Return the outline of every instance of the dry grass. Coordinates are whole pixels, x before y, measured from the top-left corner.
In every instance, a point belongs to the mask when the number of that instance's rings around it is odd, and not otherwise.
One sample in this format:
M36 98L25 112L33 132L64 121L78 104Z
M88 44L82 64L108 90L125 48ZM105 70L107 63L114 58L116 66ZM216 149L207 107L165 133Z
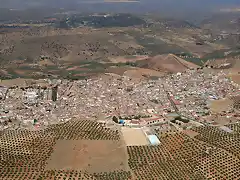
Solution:
M131 68L131 69L124 72L124 75L133 78L145 79L147 77L152 76L161 77L165 75L165 73L163 72L158 71L149 69L141 68Z
M215 113L219 113L223 111L226 111L231 104L233 103L232 100L228 99L219 99L221 100L217 100L211 101L211 105L210 107L211 111Z
M37 63L41 66L53 65L55 64L51 61L46 59L44 60L42 60Z
M232 80L233 81L237 84L240 85L240 74L235 74L230 76Z
M109 58L110 61L114 63L121 63L130 62L134 62L142 60L145 60L149 58L149 56L143 55L139 55L137 56L133 56L129 58L123 56L117 57L113 57Z
M197 68L198 66L192 63L185 61L185 60L178 57L172 54L165 54L163 55L159 55L155 56L147 61L145 66L149 68L150 69L152 69L164 72L171 72L175 73L178 72L182 72L189 68Z
M193 138L199 134L199 133L192 130L184 130L183 133L187 135L192 138Z
M54 152L53 153L48 161L48 165L46 166L46 170L75 170L86 171L90 173L109 172L116 170L128 170L127 159L127 155L124 147L121 143L116 141L100 140L58 140L54 148Z
M6 80L2 80L0 81L0 85L9 87L14 86L24 86L25 85L25 81L26 79L19 78L17 79Z
M141 129L127 128L123 127L122 130L123 137L127 146L137 146L148 145L149 143L147 139L146 138L146 137Z

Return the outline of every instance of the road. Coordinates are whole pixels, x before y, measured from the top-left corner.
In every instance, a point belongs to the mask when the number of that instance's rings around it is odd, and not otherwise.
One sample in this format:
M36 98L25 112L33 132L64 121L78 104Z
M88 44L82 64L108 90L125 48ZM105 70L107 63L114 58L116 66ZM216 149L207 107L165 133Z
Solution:
M181 117L183 117L190 120L197 122L195 118L193 117L194 118L186 117L186 116L181 114L178 108L172 99L169 93L166 89L164 84L162 84L164 91L167 95L168 99L170 102L175 111L175 113L176 113ZM204 125L208 125L206 124L204 123Z

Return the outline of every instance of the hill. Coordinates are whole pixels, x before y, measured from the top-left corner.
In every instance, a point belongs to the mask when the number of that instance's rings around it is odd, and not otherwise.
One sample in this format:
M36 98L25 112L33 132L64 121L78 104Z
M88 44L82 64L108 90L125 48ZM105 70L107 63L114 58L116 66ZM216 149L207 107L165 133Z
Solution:
M159 71L169 72L173 73L186 71L184 70L191 68L195 68L200 67L190 62L188 62L183 59L176 56L172 54L165 54L163 55L159 55L155 56L150 59L146 61L145 60L145 64L143 64L143 67Z
M121 74L134 67L153 70L169 72L169 73L183 71L187 68L192 67L198 67L193 64L203 65L202 60L214 58L219 58L219 52L224 53L226 48L230 52L232 47L237 46L236 42L232 42L231 38L222 40L214 39L215 37L221 37L221 32L215 32L215 28L206 29L204 24L209 23L207 20L200 26L178 18L169 18L163 17L157 14L143 14L141 15L125 13L79 13L62 10L62 12L49 15L48 10L44 11L47 17L37 11L35 16L25 16L29 13L33 13L33 11L13 11L9 10L5 16L10 12L20 14L31 19L24 18L19 20L13 17L4 21L4 16L1 20L3 21L0 27L0 52L1 78L43 78L47 77L76 78L84 78L97 75L103 73L116 71ZM148 61L135 58L145 56L149 57ZM146 73L139 73L139 69L130 72L139 75ZM229 31L228 33L233 39L237 39ZM237 26L231 26L231 29L235 30Z

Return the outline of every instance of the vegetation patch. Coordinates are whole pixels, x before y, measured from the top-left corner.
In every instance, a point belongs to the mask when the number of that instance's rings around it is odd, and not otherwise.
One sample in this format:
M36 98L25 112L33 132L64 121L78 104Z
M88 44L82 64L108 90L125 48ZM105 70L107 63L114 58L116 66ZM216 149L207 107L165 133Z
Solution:
M129 14L125 14L124 12L124 14L104 15L95 16L89 15L74 15L65 19L62 20L56 24L55 25L56 27L63 28L75 28L81 26L91 26L96 28L111 27L125 27L139 25L143 25L147 23L142 19L136 16Z

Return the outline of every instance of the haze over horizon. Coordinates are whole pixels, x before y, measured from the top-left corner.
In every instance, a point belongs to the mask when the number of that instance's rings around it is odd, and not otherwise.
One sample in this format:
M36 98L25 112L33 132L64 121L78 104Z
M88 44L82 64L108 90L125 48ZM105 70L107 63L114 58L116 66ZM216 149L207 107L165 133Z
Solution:
M166 8L182 9L195 8L199 8L197 9L204 8L208 9L211 8L216 8L224 6L240 6L240 0L213 0L209 1L205 0L137 0L140 2L121 2L121 0L114 0L117 1L115 2L105 2L104 4L105 6L114 5L127 7L128 6L134 9L135 8L130 6L132 5L137 6L142 6L143 10L149 9L150 10ZM84 4L89 4L89 2L92 2L91 5L95 4L99 5L99 3L103 3L105 1L103 0L67 0L69 1L61 0L0 0L1 8L26 8L35 7L46 6L54 8L78 8L76 7L81 6ZM115 3L118 1L119 1L116 5Z

